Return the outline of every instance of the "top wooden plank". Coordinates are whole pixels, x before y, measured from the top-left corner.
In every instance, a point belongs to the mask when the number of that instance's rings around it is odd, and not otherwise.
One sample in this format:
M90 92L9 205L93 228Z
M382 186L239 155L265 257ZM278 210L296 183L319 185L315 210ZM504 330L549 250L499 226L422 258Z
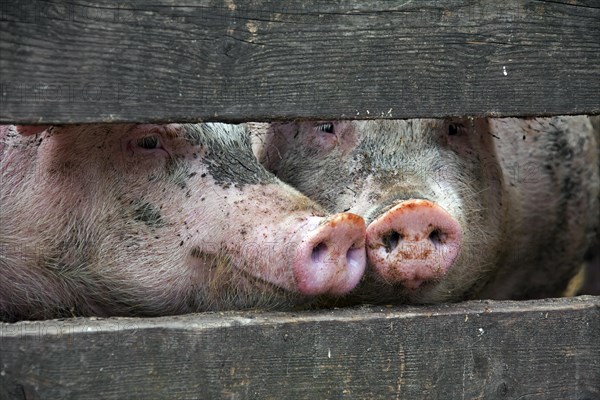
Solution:
M226 121L268 120L290 118L401 118L473 115L511 116L600 113L600 4L597 0L509 1L482 0L412 1L318 1L268 0L138 1L10 1L0 1L0 123L144 122L217 120Z

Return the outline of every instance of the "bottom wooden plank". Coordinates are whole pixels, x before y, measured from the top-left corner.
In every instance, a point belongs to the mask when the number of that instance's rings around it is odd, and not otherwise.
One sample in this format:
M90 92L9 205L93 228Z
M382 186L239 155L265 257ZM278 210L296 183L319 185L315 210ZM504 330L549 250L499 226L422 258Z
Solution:
M367 307L292 313L272 312L242 312L212 313L150 319L113 318L109 319L76 319L0 324L0 399L308 399L382 398L387 399L559 399L600 400L600 297L583 296L574 298L518 302L479 301L435 306Z

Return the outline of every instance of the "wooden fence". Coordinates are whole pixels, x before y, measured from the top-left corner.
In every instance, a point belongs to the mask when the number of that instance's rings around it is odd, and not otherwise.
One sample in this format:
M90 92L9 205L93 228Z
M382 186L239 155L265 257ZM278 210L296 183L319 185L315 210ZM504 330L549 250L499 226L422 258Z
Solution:
M600 296L582 296L577 298L514 302L469 302L426 307L365 307L296 313L252 312L209 313L150 319L117 318L103 319L81 319L0 324L0 398L5 399L274 399L521 399L534 400L563 399L594 400L600 398Z
M0 123L47 123L199 121L263 121L292 118L351 119L474 116L515 116L600 113L600 4L597 0L507 1L484 0L354 1L229 0L179 1L1 1L0 11ZM474 302L424 307L368 307L296 313L254 312L213 313L151 319L81 319L0 324L0 399L240 399L244 398L301 399L373 398L392 399L600 399L600 297L585 297L518 302Z

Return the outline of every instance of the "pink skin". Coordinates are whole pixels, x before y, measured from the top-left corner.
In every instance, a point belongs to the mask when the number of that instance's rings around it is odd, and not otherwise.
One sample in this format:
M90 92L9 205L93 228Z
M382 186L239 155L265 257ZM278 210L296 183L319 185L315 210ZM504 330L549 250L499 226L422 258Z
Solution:
M24 136L28 136L38 134L50 127L49 125L17 125L16 128L18 132Z
M365 222L361 217L350 213L339 213L325 218L316 216L302 217L295 216L286 219L282 225L286 227L284 231L279 230L271 224L261 224L250 230L248 237L252 238L248 247L240 253L241 261L256 267L245 272L251 276L291 292L297 292L305 296L330 295L342 295L351 291L358 283L362 277L366 266L365 235Z
M362 218L354 214L342 213L333 216L324 221L319 218L312 218L307 225L321 224L315 229L311 229L302 242L301 246L298 250L294 265L295 280L301 293L308 295L318 295L326 292L336 295L346 294L358 284L364 272L366 264L366 254L364 246L365 241L364 236L365 224Z
M348 213L328 215L312 201L266 172L254 158L249 147L244 147L244 134L240 128L220 124L212 131L202 125L156 125L109 124L103 125L25 126L0 126L0 143L4 144L0 158L1 173L0 248L6 250L0 275L0 317L11 319L30 319L69 316L160 315L256 307L284 309L310 302L314 296L335 296L348 293L358 284L366 268L365 221L357 215ZM246 167L238 173L225 156L231 157ZM190 136L196 128L200 133Z
M367 244L369 261L378 276L388 283L400 283L408 289L417 289L426 281L438 280L444 276L459 254L462 235L459 223L449 214L439 206L427 200L408 200L401 203L391 209L372 222L367 229Z

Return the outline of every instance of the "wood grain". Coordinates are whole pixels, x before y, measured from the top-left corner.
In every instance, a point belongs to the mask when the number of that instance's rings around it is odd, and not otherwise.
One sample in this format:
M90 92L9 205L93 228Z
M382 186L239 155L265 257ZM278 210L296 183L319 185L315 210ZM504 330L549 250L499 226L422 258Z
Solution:
M511 116L600 113L600 4L595 0L551 1L490 0L336 1L249 0L244 2L208 0L189 2L166 0L116 2L108 1L32 1L6 0L0 2L0 123L148 122L217 120L234 122L298 118L347 119L437 117L471 115Z
M115 318L107 319L81 319L0 324L0 399L343 399L461 399L594 400L600 398L600 297L583 296L574 298L516 302L479 301L423 307L367 307L292 313L274 312L244 312L212 313L150 319Z

